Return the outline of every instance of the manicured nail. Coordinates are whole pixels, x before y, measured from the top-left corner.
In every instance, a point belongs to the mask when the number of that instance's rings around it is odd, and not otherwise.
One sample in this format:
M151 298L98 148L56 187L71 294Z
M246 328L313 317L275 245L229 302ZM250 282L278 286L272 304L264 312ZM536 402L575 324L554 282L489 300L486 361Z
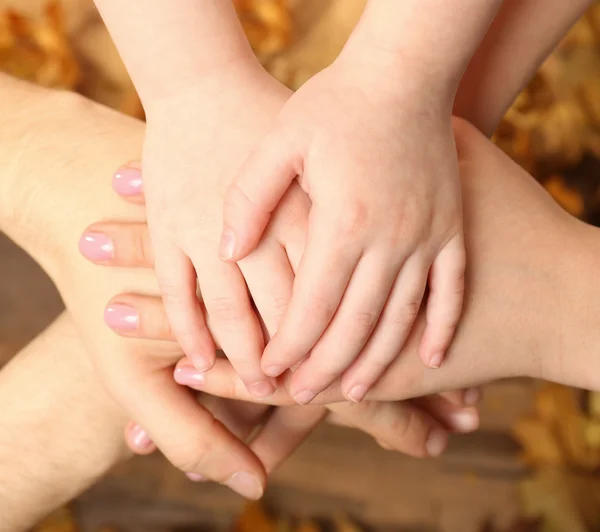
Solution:
M192 366L185 365L177 367L174 372L174 380L179 384L187 386L203 386L205 378L205 373L199 371Z
M306 405L310 403L316 396L317 395L313 392L309 390L302 390L294 395L294 399L298 404L302 405Z
M434 457L442 454L445 450L447 446L448 442L448 436L447 432L438 428L434 428L430 433L428 439L426 443L426 449L429 455Z
M263 371L267 376L272 377L276 377L280 376L283 372L285 368L282 367L284 366L276 365L271 365L264 368L263 367Z
M429 362L429 366L434 369L438 369L441 365L443 357L443 353L438 352L433 354L430 358Z
M219 254L220 258L226 260L230 259L234 256L235 250L235 246L236 240L235 235L231 229L224 227L221 236L219 250Z
M212 360L205 355L201 354L194 354L189 356L193 364L195 369L201 372L205 372L209 370L213 365Z
M248 385L247 388L250 394L257 398L265 398L273 394L276 388L268 381L260 381Z
M367 392L367 387L363 385L356 385L352 387L348 393L348 398L353 402L357 403L361 402L364 398Z
M90 231L83 234L79 242L79 250L82 255L91 261L96 262L100 262L110 260L114 258L114 246L112 241L109 236L103 233Z
M188 478L189 479L194 482L202 482L208 480L203 475L195 473L187 472L189 473L185 473L185 474Z
M465 391L463 397L463 401L465 405L470 406L474 406L478 404L481 400L482 395L479 388L470 388Z
M122 196L134 196L141 195L143 188L143 183L141 171L138 169L127 167L123 167L113 175L112 185L115 192Z
M145 430L137 424L134 424L131 429L132 441L133 445L137 448L141 450L148 448L153 443Z
M112 303L105 309L104 316L105 323L112 329L119 331L132 331L137 329L139 324L139 318L136 309L128 305L119 303Z
M479 427L479 418L476 412L471 410L459 410L451 413L451 423L454 429L461 432L471 432L475 430Z
M263 488L257 478L250 474L245 472L238 472L233 475L225 484L234 491L246 498L253 500L257 500L261 498L263 493Z

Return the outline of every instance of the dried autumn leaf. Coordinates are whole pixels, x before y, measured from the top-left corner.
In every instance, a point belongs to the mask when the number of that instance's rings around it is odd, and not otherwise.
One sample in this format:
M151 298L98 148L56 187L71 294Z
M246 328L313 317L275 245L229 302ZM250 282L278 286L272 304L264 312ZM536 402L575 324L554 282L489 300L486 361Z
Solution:
M67 36L59 3L55 1L48 3L44 12L44 17L40 20L32 20L9 10L0 13L0 70L15 76L44 86L69 89L73 89L80 79L79 67Z
M549 178L544 184L545 188L551 195L566 211L575 216L580 217L584 214L584 204L583 197L577 192L568 188L564 180L561 176L555 175Z
M65 507L54 512L40 523L40 524L33 528L32 532L78 532L79 529L76 523L73 515L70 509Z
M238 521L234 527L232 532L277 532L277 522L267 514L263 506L259 503L249 503L244 509Z

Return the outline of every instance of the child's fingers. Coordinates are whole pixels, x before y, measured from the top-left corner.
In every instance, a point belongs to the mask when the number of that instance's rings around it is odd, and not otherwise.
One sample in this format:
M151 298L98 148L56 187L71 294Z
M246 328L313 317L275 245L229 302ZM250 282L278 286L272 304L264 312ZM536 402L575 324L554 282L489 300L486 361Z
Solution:
M269 418L250 444L250 448L262 462L268 474L272 473L281 463L287 459L325 417L327 410L321 406L289 406L287 407L278 407Z
M294 275L284 249L277 241L267 243L261 243L257 249L238 264L240 268L259 314L266 327L269 337L274 335L291 298L294 279Z
M360 257L360 250L337 239L333 227L326 229L315 224L314 230L310 230L307 244L294 285L292 297L276 334L266 348L262 361L262 368L267 375L277 376L290 367L304 359L319 339L335 314L354 269Z
M199 370L206 371L213 365L216 354L216 349L209 330L206 325L203 309L196 292L197 287L195 271L189 259L177 248L170 244L160 246L157 242L156 269L157 275L166 313L173 333L184 352Z
M262 494L265 482L265 474L262 465L253 453L240 441L236 438L204 408L199 404L193 394L173 381L170 370L167 369L142 375L128 376L123 371L116 394L140 426L146 429L150 438L173 464L184 472L203 476L228 486L244 496L253 499L259 498Z
M258 148L250 155L229 187L224 199L223 228L219 250L219 256L224 260L237 261L245 257L257 244L269 220L271 213L275 208L299 170L299 156L294 153L293 145L283 131L274 131L265 137Z
M79 249L82 255L95 264L116 267L131 267L152 268L154 264L154 255L148 231L148 226L144 223L99 222L89 226L83 234L79 243Z
M464 277L466 256L462 234L453 237L440 252L435 259L430 272L429 281L430 290L427 303L426 321L427 323L419 349L419 353L424 363L433 368L438 368L441 364L447 349L452 339L461 314L464 292Z
M113 175L112 184L113 190L128 202L138 204L145 204L145 199L143 192L143 183L141 171L141 163L138 161L132 161L123 166Z
M376 326L396 275L396 269L390 266L390 260L372 253L363 256L356 267L335 315L325 331L311 351L310 356L295 371L290 383L290 393L301 404L306 404L335 380L353 363L364 347Z
M274 386L270 379L261 370L260 358L264 347L264 339L260 322L251 304L246 284L241 272L236 264L223 263L216 258L211 260L204 257L194 262L200 283L203 301L210 319L211 328L219 339L223 350L230 361L251 393L258 398L265 398L273 392Z
M360 402L396 357L398 357L409 335L419 309L427 281L427 270L423 260L413 254L404 264L398 276L395 281L378 323L366 346L354 363L344 374L342 378L342 389L345 396L351 401Z
M444 426L429 413L408 401L400 402L378 402L369 401L356 405L341 403L329 405L328 408L335 413L335 422L362 430L375 438L381 446L389 450L395 450L415 457L438 456L443 453L447 446L448 440L448 433Z

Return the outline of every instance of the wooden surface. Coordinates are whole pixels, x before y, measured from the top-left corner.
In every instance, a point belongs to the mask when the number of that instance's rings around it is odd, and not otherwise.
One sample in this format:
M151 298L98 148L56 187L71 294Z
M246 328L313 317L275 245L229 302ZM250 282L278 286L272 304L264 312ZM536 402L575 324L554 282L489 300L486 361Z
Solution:
M483 425L478 434L454 437L445 456L437 460L416 460L380 449L370 438L359 432L323 425L281 469L273 478L265 498L268 507L275 511L298 516L330 516L343 511L378 530L461 532L476 531L484 518L491 517L503 525L515 516L517 509L515 484L526 472L516 457L517 448L507 431L514 420L530 403L534 384L528 381L508 381L487 387L482 413ZM224 488L212 485L193 484L157 456L133 459L81 496L76 507L90 531L102 524L114 524L123 532L182 530L225 530L240 510L243 500ZM61 309L60 300L49 281L27 257L0 235L0 356L5 360L47 324Z

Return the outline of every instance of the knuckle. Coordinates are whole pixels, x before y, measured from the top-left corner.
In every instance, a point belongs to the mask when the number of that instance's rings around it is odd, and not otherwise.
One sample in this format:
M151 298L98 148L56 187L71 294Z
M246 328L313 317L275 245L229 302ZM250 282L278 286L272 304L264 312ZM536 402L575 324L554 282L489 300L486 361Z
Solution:
M391 325L403 329L411 327L418 315L420 308L420 301L414 300L405 303L403 306L391 313L387 319Z
M141 227L137 227L133 230L131 246L133 254L134 262L138 264L150 266L153 262L153 256L152 247L149 242L148 233Z
M390 424L391 434L392 435L394 444L399 448L404 448L413 443L425 438L425 427L422 419L417 410L411 407L405 415L396 417Z
M335 222L338 229L342 235L355 237L361 234L365 230L369 217L369 210L365 203L356 200L345 206L335 217Z
M303 306L303 310L306 315L311 317L324 318L333 316L336 308L334 304L328 299L318 294L311 294L304 299Z
M220 321L225 322L239 321L245 317L250 310L248 306L233 297L216 297L205 302L209 313L212 317Z
M169 458L173 465L184 472L195 472L206 473L211 470L210 465L214 454L217 450L216 447L215 438L211 437L214 432L220 429L220 422L211 417L211 419L201 432L196 430L185 439L177 443L170 454Z
M359 312L356 312L352 318L351 322L353 335L357 335L362 337L371 333L377 323L379 316L376 312L368 311L363 311Z

